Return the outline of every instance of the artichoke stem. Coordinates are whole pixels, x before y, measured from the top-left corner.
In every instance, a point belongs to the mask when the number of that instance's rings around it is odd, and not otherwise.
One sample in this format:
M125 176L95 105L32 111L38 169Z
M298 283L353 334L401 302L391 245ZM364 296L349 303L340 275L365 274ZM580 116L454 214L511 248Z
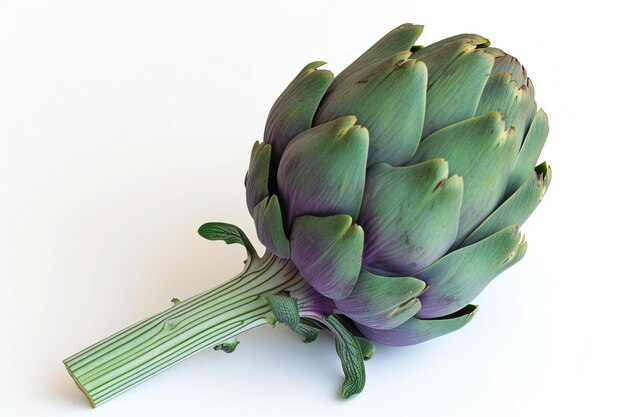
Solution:
M263 295L274 294L302 285L302 279L293 264L270 254L259 259L255 254L248 259L244 271L224 284L178 303L171 308L137 323L87 348L63 361L67 369L78 386L87 397L93 407L97 406L194 354L200 351L227 341L246 331L272 321L271 307Z

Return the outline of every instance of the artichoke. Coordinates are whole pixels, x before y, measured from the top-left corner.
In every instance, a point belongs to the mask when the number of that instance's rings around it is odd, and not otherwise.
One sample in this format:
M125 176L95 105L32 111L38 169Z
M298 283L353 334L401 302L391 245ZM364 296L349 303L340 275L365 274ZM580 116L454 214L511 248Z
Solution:
M269 114L262 141L254 144L245 181L247 206L266 252L261 258L243 232L233 224L207 223L198 230L204 238L243 244L249 253L244 272L221 286L182 302L174 299L174 307L141 322L65 360L69 372L95 406L207 346L230 353L237 347L236 335L260 324L283 322L309 342L323 329L333 334L346 378L342 388L344 398L362 391L365 380L363 361L372 357L375 343L400 346L416 344L461 328L473 318L477 307L470 303L492 279L524 257L527 245L519 229L541 200L550 183L551 169L545 162L535 166L548 134L548 116L536 107L533 84L516 58L490 46L488 39L472 34L457 35L426 46L414 45L424 27L405 23L387 34L335 77L317 61L305 66L276 101Z

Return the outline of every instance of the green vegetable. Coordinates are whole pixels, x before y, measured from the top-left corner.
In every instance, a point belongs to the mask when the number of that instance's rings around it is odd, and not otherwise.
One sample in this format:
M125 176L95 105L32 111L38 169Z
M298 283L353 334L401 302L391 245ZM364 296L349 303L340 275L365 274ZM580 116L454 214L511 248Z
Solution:
M255 222L257 235L268 250L260 257L241 229L225 223L207 223L198 230L204 238L243 245L249 254L242 273L220 286L185 301L174 299L172 308L144 320L64 360L65 366L94 407L208 346L229 353L235 351L237 334L261 325L283 323L309 343L324 329L333 335L346 378L341 391L345 399L362 391L365 381L364 362L374 355L374 343L409 346L461 328L475 315L476 307L470 303L492 279L525 256L527 244L518 229L544 197L552 175L546 162L534 167L548 134L547 115L536 108L533 86L519 62L478 35L465 34L448 38L425 47L414 45L423 27L406 24L391 31L336 77L318 61L305 66L270 109L263 142L254 144L245 181L248 209Z

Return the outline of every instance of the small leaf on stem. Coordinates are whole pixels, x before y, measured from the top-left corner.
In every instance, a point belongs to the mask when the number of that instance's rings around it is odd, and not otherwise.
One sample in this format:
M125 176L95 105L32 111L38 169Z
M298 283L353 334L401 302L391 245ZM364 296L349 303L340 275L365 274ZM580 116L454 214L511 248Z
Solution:
M345 376L344 382L342 386L342 397L347 399L361 392L364 387L366 378L364 364L364 356L361 348L361 344L353 334L349 332L336 316L330 315L324 320L335 337L335 343L337 352L340 358Z
M216 222L210 222L202 225L198 230L199 234L206 239L211 240L221 240L228 244L237 243L243 245L246 249L249 257L253 258L258 256L254 247L243 231L238 227L232 224Z
M217 351L220 350L226 353L233 353L240 342L236 340L230 340L225 342L224 342L213 347Z

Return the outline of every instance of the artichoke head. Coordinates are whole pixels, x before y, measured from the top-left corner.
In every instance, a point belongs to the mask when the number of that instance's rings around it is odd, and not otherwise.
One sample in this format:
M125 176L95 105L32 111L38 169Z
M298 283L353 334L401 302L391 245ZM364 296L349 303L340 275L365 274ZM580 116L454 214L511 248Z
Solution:
M404 345L418 343L463 327L473 316L477 308L470 303L494 277L520 260L527 248L519 228L543 198L552 174L546 163L535 165L548 134L548 116L536 107L533 85L518 60L491 45L487 39L470 33L454 36L424 47L414 44L424 28L405 23L387 34L336 77L318 61L305 66L274 103L266 123L263 142L254 144L245 181L247 204L261 242L276 256L292 260L301 275L322 297L332 300L333 312L349 318L366 338L383 344Z

